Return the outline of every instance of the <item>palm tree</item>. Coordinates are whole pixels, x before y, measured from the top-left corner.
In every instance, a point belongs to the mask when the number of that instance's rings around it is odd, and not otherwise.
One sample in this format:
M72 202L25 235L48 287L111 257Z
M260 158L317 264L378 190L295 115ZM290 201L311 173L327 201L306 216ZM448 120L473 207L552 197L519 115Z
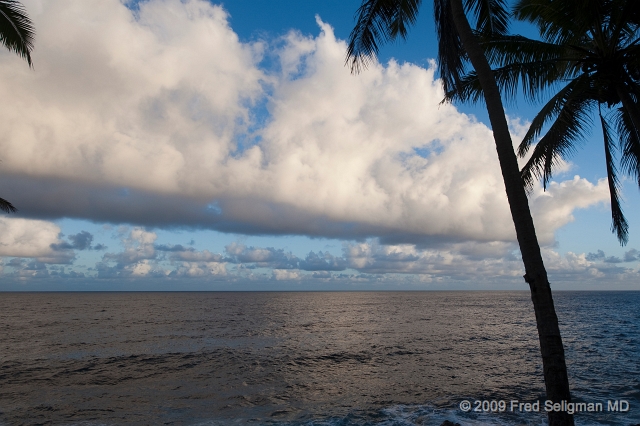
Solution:
M29 66L32 67L32 63L30 53L33 48L33 43L35 32L32 24L26 13L25 9L18 1L12 0L0 0L0 42L8 49L26 60ZM17 210L10 202L0 197L0 210L7 213L16 212Z
M508 21L504 0L467 0L466 5L475 16L477 23L475 32L470 26L461 0L434 0L434 9L439 46L438 63L445 91L451 92L462 83L462 74L470 63L475 71L482 96L485 101L493 133L508 200L525 269L524 279L530 286L540 343L547 399L556 402L571 401L564 351L551 291L530 212L527 196L512 143L497 82L478 38L494 34L498 36L506 34ZM408 27L415 22L422 0L364 0L357 13L356 24L351 34L347 54L347 61L351 66L352 72L359 72L377 54L379 43L407 36ZM549 425L573 425L573 416L563 412L549 412Z
M7 213L16 212L17 210L10 202L2 198L0 198L0 210L1 210Z
M490 60L498 66L495 71L497 82L513 95L519 83L523 85L526 97L537 100L551 89L559 88L534 119L518 150L519 155L525 156L547 125L548 129L533 149L532 156L522 170L523 178L529 189L536 178L541 178L545 188L559 159L564 159L575 150L577 144L584 136L591 114L597 112L602 130L612 215L612 229L622 246L628 242L628 225L620 206L618 170L616 163L616 150L623 171L635 178L640 186L640 3L636 0L588 0L555 2L548 0L520 0L514 9L516 18L530 22L538 27L542 40L533 40L519 36L499 36L485 43ZM459 91L448 93L450 98L467 99L478 99L478 82L473 74L464 77ZM612 136L617 133L617 144Z

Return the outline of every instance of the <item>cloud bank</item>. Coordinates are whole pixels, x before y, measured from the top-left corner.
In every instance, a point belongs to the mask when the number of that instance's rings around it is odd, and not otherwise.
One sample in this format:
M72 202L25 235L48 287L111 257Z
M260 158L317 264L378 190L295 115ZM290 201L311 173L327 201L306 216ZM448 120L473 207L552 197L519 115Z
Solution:
M74 251L64 248L64 256L35 259L14 258L4 264L2 289L12 288L12 282L34 281L54 286L60 279L92 283L89 288L110 288L114 285L131 286L144 282L168 286L174 290L198 288L203 289L228 288L272 289L280 285L295 285L297 289L358 288L414 289L481 288L526 288L521 276L522 262L514 243L497 242L485 243L472 242L458 243L441 249L419 248L412 244L388 245L374 239L363 242L344 242L340 255L312 250L302 257L281 248L249 246L238 242L229 243L220 254L179 245L157 244L157 233L140 228L120 227L116 230L121 248L102 253L98 261L84 266L72 265ZM637 249L629 249L622 258L606 255L604 251L586 254L568 253L562 256L550 248L543 248L543 255L552 284L566 288L633 289L640 278ZM93 240L93 235L85 231L66 238L72 242ZM84 250L93 250L86 245Z
M104 280L153 278L168 281L201 279L225 282L299 282L346 283L399 281L419 286L446 281L464 282L505 280L521 282L521 263L490 129L451 105L439 104L444 95L433 64L426 69L412 64L375 64L356 77L344 66L345 42L335 38L331 26L318 18L319 35L307 36L293 31L277 39L241 42L229 24L224 7L197 0L153 0L139 3L139 10L132 11L119 1L30 0L24 2L38 32L33 71L12 53L0 50L0 96L11 101L0 104L0 195L19 207L19 216L0 217L0 253L4 277L53 279L96 278ZM550 273L567 281L605 276L634 281L637 277L638 252L631 248L622 259L599 253L559 255L551 249L557 229L573 220L574 210L608 202L607 184L577 177L534 190L531 207ZM302 235L343 240L342 255L316 250L301 256L279 248L230 244L220 253L174 244L158 244L155 229L207 229L247 235ZM107 247L86 230L65 237L53 220L62 218L85 219L99 223L130 224L117 232L121 247ZM99 260L79 268L74 264L80 253L93 253ZM511 126L515 142L527 128L515 119Z
M242 43L229 26L224 8L202 1L156 0L142 3L135 13L117 0L104 0L98 6L83 1L25 1L39 33L34 57L35 70L28 69L16 56L4 51L0 56L0 96L14 100L0 105L1 194L20 208L21 215L36 219L74 218L157 227L193 227L248 234L296 234L353 239L380 238L383 242L433 244L468 241L514 241L514 235L491 135L487 127L449 105L439 105L443 93L433 67L426 69L410 64L377 64L356 77L343 64L346 44L334 37L331 27L318 19L320 34L314 38L291 32L281 39ZM542 242L552 243L554 231L571 220L572 210L606 200L606 185L578 178L554 185L547 193L533 198L532 206ZM268 56L278 65L274 71L261 68L261 61Z

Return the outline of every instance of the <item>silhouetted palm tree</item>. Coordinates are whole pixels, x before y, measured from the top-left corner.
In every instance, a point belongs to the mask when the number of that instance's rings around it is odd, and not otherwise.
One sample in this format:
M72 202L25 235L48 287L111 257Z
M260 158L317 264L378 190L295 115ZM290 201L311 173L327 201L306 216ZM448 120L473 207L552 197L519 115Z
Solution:
M497 66L495 73L498 84L510 94L514 94L520 83L529 98L537 100L551 89L559 89L543 107L534 119L518 150L519 155L525 156L535 140L548 128L533 150L532 156L522 170L523 179L530 187L536 178L542 178L545 188L559 159L564 159L575 150L577 143L585 136L591 115L597 112L603 133L605 157L612 211L612 229L623 246L628 240L628 225L620 205L618 170L616 162L616 150L623 170L640 183L640 2L636 0L565 0L561 2L546 0L520 0L514 9L516 18L530 22L538 27L542 40L533 40L519 36L499 36L485 43L490 61ZM474 74L464 77L458 91L450 92L448 97L462 99L479 99L479 85ZM615 132L618 137L618 144L612 136Z
M466 0L465 5L477 21L475 32L470 26L461 0L434 0L436 27L439 45L438 64L445 91L451 93L461 82L462 76L470 63L475 71L487 109L493 133L508 200L526 273L524 277L530 287L540 342L547 398L554 401L571 401L563 347L552 295L529 207L526 193L509 132L499 89L478 37L506 35L508 18L504 0ZM414 23L422 0L364 0L357 13L357 23L351 34L347 55L352 71L357 72L378 52L379 43L395 39L399 36L405 38L409 26ZM573 416L563 412L549 412L549 425L573 425Z
M14 52L26 60L31 68L32 64L30 53L33 48L33 43L35 32L32 24L22 4L14 0L0 0L0 42L8 49ZM18 211L8 200L0 198L0 210L8 213Z

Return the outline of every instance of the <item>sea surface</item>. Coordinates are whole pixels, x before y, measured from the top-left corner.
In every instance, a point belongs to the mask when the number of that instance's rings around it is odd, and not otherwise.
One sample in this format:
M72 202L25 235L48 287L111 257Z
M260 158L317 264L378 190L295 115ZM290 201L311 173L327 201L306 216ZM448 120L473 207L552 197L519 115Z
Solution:
M0 293L0 425L124 425L128 424L223 425L440 425L445 419L465 425L546 425L544 386L533 309L528 292L261 292L123 293ZM640 292L556 292L554 296L561 324L574 401L603 405L603 411L576 413L577 425L634 425L640 423ZM465 400L472 405L467 413L460 408ZM619 411L607 410L615 401ZM537 400L540 404L539 412L533 411Z

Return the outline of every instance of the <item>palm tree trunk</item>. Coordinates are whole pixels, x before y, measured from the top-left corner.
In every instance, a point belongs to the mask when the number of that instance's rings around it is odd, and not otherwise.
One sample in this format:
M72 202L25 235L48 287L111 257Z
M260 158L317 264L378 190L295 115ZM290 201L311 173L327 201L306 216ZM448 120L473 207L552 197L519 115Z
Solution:
M450 0L453 19L463 46L478 76L482 88L493 133L508 200L526 273L524 279L529 284L535 313L542 357L547 399L554 402L571 401L564 351L550 287L540 250L524 187L510 135L499 90L483 50L475 37L467 20L461 0ZM548 415L550 426L574 424L573 417L564 411L556 412L551 411Z

